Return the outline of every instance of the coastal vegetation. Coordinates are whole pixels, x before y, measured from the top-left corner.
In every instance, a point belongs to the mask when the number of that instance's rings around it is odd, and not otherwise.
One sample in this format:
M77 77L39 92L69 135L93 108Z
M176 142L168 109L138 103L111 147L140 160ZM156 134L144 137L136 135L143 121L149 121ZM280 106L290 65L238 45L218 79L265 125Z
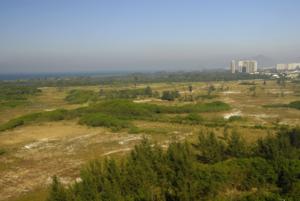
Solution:
M59 182L59 178L54 177L47 201L96 200L113 200L117 201L136 200L226 200L242 201L271 200L286 200L297 201L300 195L300 159L300 133L299 129L281 130L276 136L258 140L255 144L247 144L238 134L233 132L228 138L219 138L213 133L200 133L198 142L192 144L175 142L171 143L167 150L163 150L159 145L153 145L150 141L145 139L121 162L111 159L103 161L96 160L89 163L81 172L81 181L66 188Z

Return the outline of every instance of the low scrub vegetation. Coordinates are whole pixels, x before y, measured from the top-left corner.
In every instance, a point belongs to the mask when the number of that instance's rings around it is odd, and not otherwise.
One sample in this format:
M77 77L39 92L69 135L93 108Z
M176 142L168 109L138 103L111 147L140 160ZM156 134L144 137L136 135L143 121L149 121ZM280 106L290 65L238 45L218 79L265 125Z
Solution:
M91 101L96 101L97 99L97 93L93 91L89 90L71 90L68 95L67 95L65 99L68 103L75 104L82 104Z
M97 114L88 114L81 117L79 123L94 127L98 127L101 126L111 128L114 130L119 130L123 128L127 128L130 127L131 123L126 120L124 120L111 116L99 113L95 113Z
M283 200L298 201L300 194L300 160L300 129L282 130L278 135L262 139L253 144L248 144L234 131L229 137L219 138L213 133L203 133L199 135L199 141L194 144L172 142L165 152L158 145L154 145L146 139L132 151L130 155L120 163L113 159L108 159L103 162L93 161L80 172L82 181L74 184L67 188L62 185L57 177L53 177L53 183L50 189L48 201L95 200L112 200L117 201L142 200L146 201L155 200L219 200L230 201Z
M99 94L101 98L102 97L109 99L132 99L140 97L148 97L157 96L157 92L153 92L151 88L149 86L145 88L131 89L113 90L108 91L100 90Z
M161 98L162 100L173 101L178 98L180 97L180 95L178 91L163 91Z
M4 85L0 85L0 109L3 108L13 108L19 106L24 105L28 103L28 98L41 92L42 91L37 88L38 87L26 86L9 85L9 86Z
M5 154L6 152L6 150L2 148L0 148L0 156Z
M165 121L164 114L189 114L185 117L178 117L171 120L175 123L187 123L194 124L202 122L203 118L195 113L208 112L216 112L231 109L228 104L221 102L201 103L176 106L170 106L141 103L137 103L127 100L111 100L109 101L105 101L88 106L73 110L68 110L60 109L48 112L44 112L34 113L11 120L0 126L0 131L11 129L22 125L26 125L35 122L57 121L70 119L81 118L80 122L89 126L102 126L116 128L125 128L123 125L123 121L138 120ZM109 123L110 120L117 123ZM120 127L116 125L120 123ZM105 117L108 119L104 121Z
M279 108L283 107L292 108L300 110L300 101L294 101L292 102L288 103L290 104L275 104L265 105L262 107L271 108Z

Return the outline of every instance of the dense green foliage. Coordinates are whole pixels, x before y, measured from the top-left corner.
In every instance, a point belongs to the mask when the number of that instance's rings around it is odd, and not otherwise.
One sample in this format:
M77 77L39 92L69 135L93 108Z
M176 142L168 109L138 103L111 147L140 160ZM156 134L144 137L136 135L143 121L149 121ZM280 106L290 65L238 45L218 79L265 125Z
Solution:
M6 150L2 148L0 148L0 156L5 154L6 152Z
M91 90L71 90L67 96L66 96L65 100L70 103L75 104L80 104L85 103L90 101L94 101L97 100L97 93Z
M264 105L264 107L277 108L277 107L279 108L283 107L292 108L300 110L300 101L292 101L294 102L290 102L289 104L278 104Z
M28 99L31 95L32 96L37 94L41 91L35 87L28 86L8 85L0 85L0 109L3 108L13 108L17 106L26 104L28 103Z
M293 108L300 110L300 101L295 101L290 103L289 102L288 107Z
M178 91L163 91L161 98L163 100L172 101L180 97L180 95Z
M163 121L168 121L176 123L190 123L192 124L201 123L203 119L194 113L224 111L230 109L229 105L220 101L207 103L203 103L189 104L177 106L171 106L141 103L137 103L127 100L112 100L108 101L103 101L98 103L92 104L89 106L71 110L60 109L52 111L35 113L19 117L11 120L4 124L0 125L0 131L11 129L22 125L26 125L35 122L59 121L62 120L80 118L80 123L92 126L100 126L116 128L126 128L123 124L128 124L128 120L140 120ZM185 117L176 117L169 120L162 115L167 114L184 114L186 113L190 114ZM113 121L110 124L109 121ZM121 124L118 127L117 124Z
M130 122L117 118L113 116L103 114L99 113L94 113L96 114L89 114L82 116L79 122L79 123L89 125L87 126L97 127L101 126L111 128L115 130L120 130L118 129L126 128L130 127Z
M238 201L242 200L253 201L259 200L266 201L276 201L281 200L298 201L300 194L300 148L300 129L283 130L275 137L269 137L260 140L254 144L248 145L234 132L228 137L219 138L214 133L200 134L198 143L192 145L188 143L171 143L165 152L157 145L152 145L147 139L138 145L125 160L118 162L113 159L108 159L103 162L93 161L81 171L81 180L65 189L55 176L50 190L48 201L112 201L154 201L190 201L213 200Z
M58 121L66 119L71 118L71 113L66 110L62 109L58 109L53 111L45 112L34 113L22 116L11 120L4 124L0 125L0 131L4 131L9 129L13 129L14 128L22 125L26 125L35 122L43 122L54 121Z

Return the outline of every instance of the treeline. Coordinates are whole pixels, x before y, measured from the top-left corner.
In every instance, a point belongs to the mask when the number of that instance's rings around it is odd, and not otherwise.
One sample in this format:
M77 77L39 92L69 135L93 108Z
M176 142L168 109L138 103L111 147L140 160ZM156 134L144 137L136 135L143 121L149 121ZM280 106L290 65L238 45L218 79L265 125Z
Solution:
M117 99L115 100L104 101L76 109L70 110L61 109L30 114L13 119L4 124L0 125L0 131L4 131L10 129L20 126L36 122L56 121L74 119L79 119L80 124L85 124L89 126L102 126L111 128L115 130L132 126L131 121L134 120L164 121L172 121L175 123L176 119L184 120L184 117L173 118L170 120L163 115L170 114L179 114L224 111L231 109L229 105L223 102L217 101L216 102L204 103L189 104L174 106L161 105L145 103L137 103L127 100L121 100ZM185 117L188 119L191 117ZM201 123L200 119L198 123Z
M212 81L221 81L240 80L263 79L269 79L269 76L256 74L256 75L239 73L235 74L225 70L218 71L211 71L177 72L167 72L145 73L136 73L119 75L109 76L73 76L42 78L31 79L25 80L21 80L6 82L2 81L0 84L11 85L22 85L39 86L37 87L46 86L53 86L57 87L72 86L103 85L120 84L133 84L135 85L141 83L145 84L146 83L163 82L161 83L170 82L189 82Z
M60 183L58 178L54 177L47 201L135 201L191 201L211 200L228 201L277 201L281 200L298 201L300 196L300 128L288 130L281 130L277 136L270 136L264 139L260 139L256 143L248 144L235 132L218 137L213 133L200 134L198 142L193 144L172 142L165 152L159 145L153 145L149 140L144 140L141 144L136 146L126 159L119 161L108 159L104 161L94 161L81 170L81 181L65 187Z

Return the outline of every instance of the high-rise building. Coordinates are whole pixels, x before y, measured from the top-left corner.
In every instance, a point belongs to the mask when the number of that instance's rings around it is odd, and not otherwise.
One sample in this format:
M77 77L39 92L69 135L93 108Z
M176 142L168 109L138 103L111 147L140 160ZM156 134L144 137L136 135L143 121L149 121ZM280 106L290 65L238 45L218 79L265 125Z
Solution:
M231 69L231 73L233 73L233 75L236 71L236 65L235 60L232 60L231 63L231 67L230 65Z
M253 60L240 60L238 63L238 72L245 73L256 73L257 71L257 61Z

